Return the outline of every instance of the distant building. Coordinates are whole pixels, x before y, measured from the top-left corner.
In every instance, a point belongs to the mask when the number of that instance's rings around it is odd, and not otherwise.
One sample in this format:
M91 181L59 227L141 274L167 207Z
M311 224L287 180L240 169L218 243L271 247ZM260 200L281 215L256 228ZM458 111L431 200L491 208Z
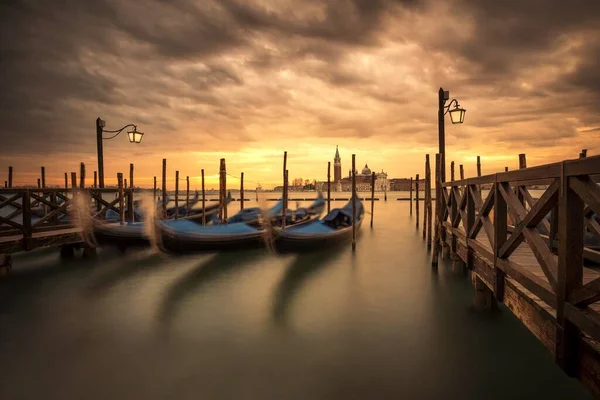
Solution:
M390 180L390 191L410 191L411 182L411 178L394 178ZM419 179L419 186L420 190L424 188L425 183L425 179ZM413 179L412 182L413 190L417 189L416 188L416 180Z

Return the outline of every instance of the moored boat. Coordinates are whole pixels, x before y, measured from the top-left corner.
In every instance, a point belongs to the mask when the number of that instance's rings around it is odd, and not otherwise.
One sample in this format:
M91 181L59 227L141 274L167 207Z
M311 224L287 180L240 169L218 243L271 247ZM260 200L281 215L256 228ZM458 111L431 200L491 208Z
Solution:
M344 207L331 210L323 219L314 220L308 223L295 226L286 227L285 229L278 227L273 227L274 237L274 246L277 251L282 252L289 252L310 250L344 244L348 242L352 239L352 204L353 200L356 208L355 220L356 228L360 228L364 215L364 208L362 203L358 197L354 196Z

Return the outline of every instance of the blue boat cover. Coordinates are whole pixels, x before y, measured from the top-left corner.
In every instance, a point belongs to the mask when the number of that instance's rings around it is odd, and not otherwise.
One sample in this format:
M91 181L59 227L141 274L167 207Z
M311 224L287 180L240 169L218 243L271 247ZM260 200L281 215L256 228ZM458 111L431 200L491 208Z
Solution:
M177 232L182 233L188 233L211 234L219 235L228 234L243 234L255 232L258 230L243 223L237 223L217 225L213 225L203 226L188 220L179 219L181 220L171 220L163 221L163 224Z
M334 209L329 212L323 219L323 221L332 221L336 219L339 215L343 215L349 218L351 222L352 216L352 199L342 208ZM356 220L360 220L361 216L364 211L362 203L358 197L352 197L356 205Z
M311 223L288 227L285 231L292 231L296 234L297 233L310 235L314 234L325 233L330 233L336 230L327 225L321 221L315 221Z

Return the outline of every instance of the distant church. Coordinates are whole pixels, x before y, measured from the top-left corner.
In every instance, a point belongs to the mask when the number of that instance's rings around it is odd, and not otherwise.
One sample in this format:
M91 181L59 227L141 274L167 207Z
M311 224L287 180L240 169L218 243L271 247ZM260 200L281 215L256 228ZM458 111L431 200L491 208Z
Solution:
M342 178L342 170L341 159L338 146L336 146L336 150L334 158L334 174L331 186L331 191L352 191L352 171L350 169L347 177ZM371 190L372 176L372 172L366 163L360 175L356 169L356 191L366 192ZM375 191L386 191L390 189L390 185L387 173L382 170L381 172L375 174ZM327 182L318 182L317 185L320 190L327 191Z

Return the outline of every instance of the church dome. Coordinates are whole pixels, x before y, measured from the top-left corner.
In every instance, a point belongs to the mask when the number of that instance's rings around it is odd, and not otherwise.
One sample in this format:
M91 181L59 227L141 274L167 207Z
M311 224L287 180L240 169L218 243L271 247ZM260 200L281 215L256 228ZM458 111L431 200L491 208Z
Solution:
M365 164L365 166L362 171L362 175L371 175L371 170L369 169L367 164Z

